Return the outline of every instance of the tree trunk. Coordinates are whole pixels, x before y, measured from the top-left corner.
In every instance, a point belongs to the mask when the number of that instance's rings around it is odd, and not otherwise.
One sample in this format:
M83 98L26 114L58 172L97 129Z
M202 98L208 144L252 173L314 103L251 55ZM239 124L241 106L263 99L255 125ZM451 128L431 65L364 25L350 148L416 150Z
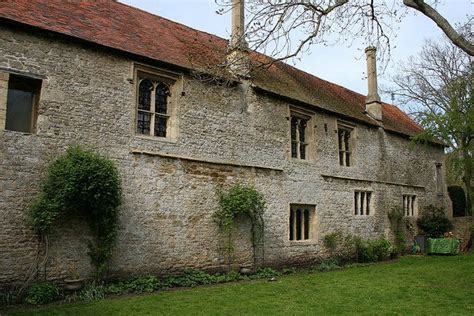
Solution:
M472 160L469 154L469 149L468 151L467 145L463 144L462 152L463 156L463 159L464 171L462 179L465 186L466 192L466 215L472 214L472 201L471 190L472 168Z

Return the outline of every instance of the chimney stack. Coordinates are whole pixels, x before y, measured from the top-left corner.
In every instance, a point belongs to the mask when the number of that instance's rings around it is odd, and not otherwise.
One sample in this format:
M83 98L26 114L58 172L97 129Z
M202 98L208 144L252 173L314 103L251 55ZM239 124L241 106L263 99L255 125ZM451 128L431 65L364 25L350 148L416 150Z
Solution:
M365 49L367 64L368 93L366 100L366 111L370 116L379 121L383 120L382 119L382 107L379 95L378 94L377 82L376 59L376 47L370 46Z
M231 49L247 49L247 44L245 40L245 5L244 7L245 1L243 0L232 0L232 30L230 44Z
M233 75L241 77L248 78L250 74L250 64L248 56L248 45L245 39L245 0L232 0L232 31L229 46L229 51L227 55L227 62L230 71Z

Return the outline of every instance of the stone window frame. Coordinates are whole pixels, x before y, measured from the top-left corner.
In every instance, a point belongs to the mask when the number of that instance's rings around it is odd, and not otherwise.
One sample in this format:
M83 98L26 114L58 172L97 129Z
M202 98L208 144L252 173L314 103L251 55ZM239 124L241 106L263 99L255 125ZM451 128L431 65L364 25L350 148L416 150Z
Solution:
M315 113L308 110L293 106L289 106L287 120L288 118L289 144L289 152L288 156L290 160L294 161L305 162L313 161L315 159L314 150L315 143L314 138L315 133L314 130L314 117ZM292 136L292 119L295 117L301 119L306 120L305 139L304 143L305 147L305 159L300 158L301 156L301 151L297 149L297 157L293 157L292 150L293 139ZM299 138L297 135L297 144L301 145L298 139Z
M132 78L134 97L133 108L133 113L132 132L135 137L159 141L176 143L179 135L178 112L178 103L179 97L183 92L183 78L182 74L163 69L137 63L132 63L133 73L133 80ZM165 116L168 118L165 137L151 135L152 127L150 127L150 135L142 134L137 132L139 95L140 75L158 82L163 83L168 86L171 95L168 99L167 105L168 109ZM154 115L159 114L152 111Z
M407 194L402 194L402 202L403 216L408 217L417 217L418 215L418 197L416 194L406 193Z
M373 190L367 189L355 189L353 194L352 213L355 217L362 217L373 216L375 212L374 207L374 194Z
M287 240L292 244L310 243L317 242L316 222L316 205L312 204L290 203L289 206L287 226ZM306 216L300 212L300 239L297 239L297 226L298 210L308 211L308 215Z
M339 165L345 167L353 167L355 164L356 127L356 125L343 121L336 119L336 136L337 152L338 156L337 160ZM344 151L341 152L340 135L339 137L340 131L344 131L345 133L349 133L349 139L348 143L343 143ZM347 152L349 155L349 163L347 163ZM342 159L340 158L342 153Z
M43 87L43 83L46 77L40 75L18 71L11 69L0 68L0 130L17 133L21 133L27 135L36 134L37 130L38 109L41 98L41 94ZM7 120L8 94L10 80L12 76L19 78L23 78L28 81L36 81L38 86L32 103L30 124L29 131L10 130L6 128Z

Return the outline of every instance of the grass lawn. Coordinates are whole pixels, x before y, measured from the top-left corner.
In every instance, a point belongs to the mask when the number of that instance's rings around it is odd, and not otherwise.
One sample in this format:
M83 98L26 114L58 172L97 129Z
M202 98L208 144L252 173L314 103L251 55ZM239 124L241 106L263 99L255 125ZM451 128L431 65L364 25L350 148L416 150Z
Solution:
M152 315L160 314L169 315L240 315L244 314L259 315L285 315L304 314L308 315L327 314L442 315L454 314L474 315L474 253L467 255L435 257L405 257L394 263L385 263L362 267L357 267L325 273L299 273L279 278L275 282L259 281L227 284L172 291L164 291L149 295L103 300L90 303L62 304L40 308L9 311L14 315Z

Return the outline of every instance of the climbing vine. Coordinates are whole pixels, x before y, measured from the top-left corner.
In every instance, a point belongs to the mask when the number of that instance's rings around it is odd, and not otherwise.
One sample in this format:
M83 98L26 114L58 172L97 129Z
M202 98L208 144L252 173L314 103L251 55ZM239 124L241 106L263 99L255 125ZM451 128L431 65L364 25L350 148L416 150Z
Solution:
M43 237L48 235L53 227L62 219L77 214L85 217L95 237L95 241L89 243L89 255L97 270L97 278L102 277L106 271L116 238L118 214L118 208L121 203L121 187L119 173L111 160L77 146L73 146L68 149L65 154L59 157L48 167L45 179L41 185L41 191L31 205L31 218L33 226L38 234Z
M404 216L403 209L399 207L394 207L388 213L388 217L391 225L391 229L394 235L395 239L395 244L397 253L400 254L405 250L406 244L406 240L405 231L403 227L403 218Z
M219 208L214 215L220 231L227 237L227 241L226 250L229 258L234 249L232 241L232 228L236 217L242 214L250 220L251 226L251 234L250 239L253 249L254 267L256 263L256 247L263 242L264 232L264 221L263 216L265 208L265 201L263 195L257 191L254 187L237 184L225 192L219 192Z

